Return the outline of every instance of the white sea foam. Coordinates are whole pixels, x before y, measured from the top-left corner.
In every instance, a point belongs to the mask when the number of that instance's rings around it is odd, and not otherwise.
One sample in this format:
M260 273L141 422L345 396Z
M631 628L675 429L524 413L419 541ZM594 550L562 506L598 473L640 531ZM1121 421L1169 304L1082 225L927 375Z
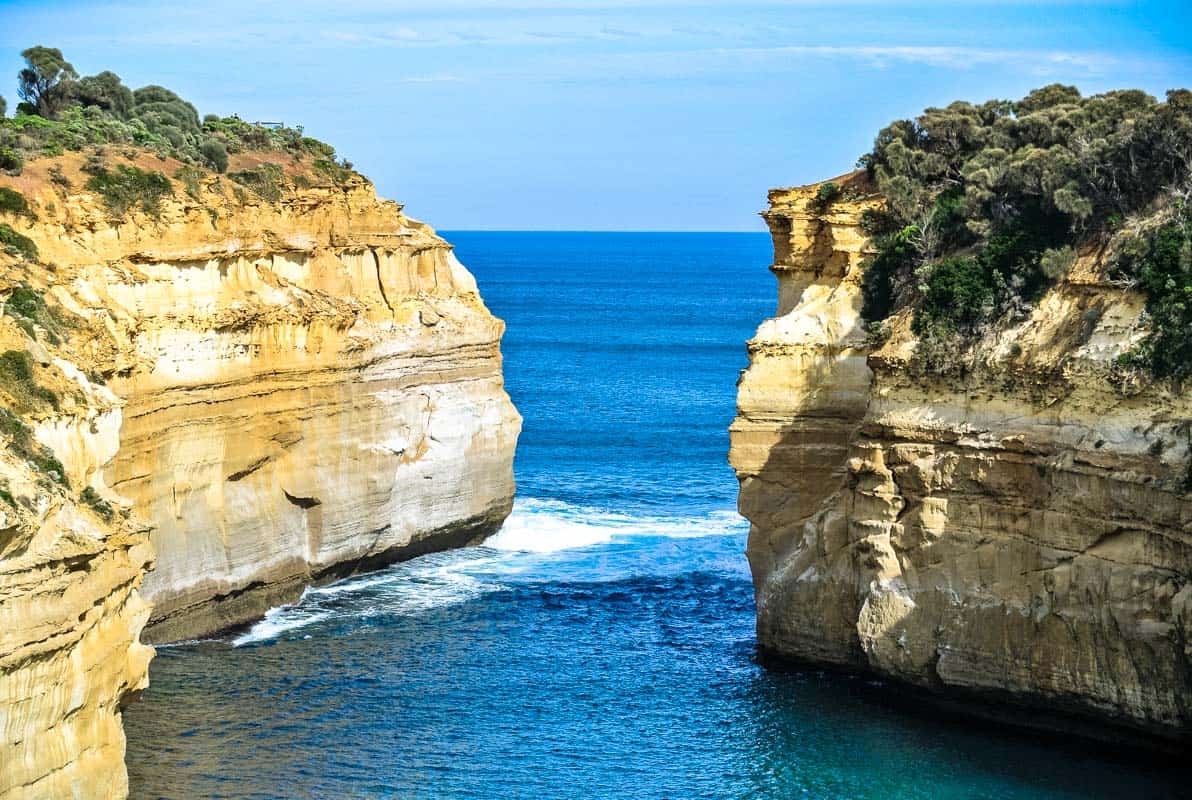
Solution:
M612 540L614 529L593 520L583 521L535 509L528 509L516 507L498 533L486 540L485 545L496 550L545 553L604 544Z
M234 639L232 643L236 647L251 643L273 639L284 633L301 628L329 617L330 613L304 608L301 599L297 605L277 607L268 611L263 619L253 625L250 630Z
M559 501L520 499L515 504L513 512L499 532L484 543L488 546L500 550L542 553L548 553L609 543L620 537L646 537L689 538L740 533L746 522L733 511L716 511L703 516L635 516L570 505Z
M571 505L551 500L519 499L502 529L481 547L429 554L377 572L306 590L298 603L273 609L247 632L233 640L234 647L267 641L326 619L345 616L414 615L463 603L506 587L499 581L541 568L541 559L562 551L590 548L639 537L688 538L740 534L747 523L733 511L720 511L701 516L636 516Z
M378 572L347 579L323 586L309 587L304 594L304 597L327 597L355 592L370 588L387 585L402 580L404 577L389 570Z

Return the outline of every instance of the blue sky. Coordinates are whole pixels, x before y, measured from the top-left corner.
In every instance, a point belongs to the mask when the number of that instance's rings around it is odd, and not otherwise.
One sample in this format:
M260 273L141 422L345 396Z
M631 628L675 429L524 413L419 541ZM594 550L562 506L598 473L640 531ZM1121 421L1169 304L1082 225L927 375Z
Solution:
M200 111L297 124L333 145L412 214L444 229L761 230L757 216L770 186L804 183L848 170L885 123L955 99L1015 98L1046 82L1074 83L1087 93L1133 86L1155 93L1192 84L1192 11L1187 2L805 2L718 2L574 0L249 1L172 4L131 0L103 2L0 2L0 74L12 75L0 88L13 107L20 50L35 43L59 47L83 74L112 69L133 87L159 82L195 103Z

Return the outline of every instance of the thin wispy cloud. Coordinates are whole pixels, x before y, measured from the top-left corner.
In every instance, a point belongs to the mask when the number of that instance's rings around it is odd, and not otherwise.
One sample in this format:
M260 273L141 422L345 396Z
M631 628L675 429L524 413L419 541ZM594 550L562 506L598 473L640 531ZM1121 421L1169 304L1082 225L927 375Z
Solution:
M1128 57L1108 52L977 48L952 46L888 45L787 45L771 47L723 47L543 55L527 67L510 65L477 68L475 78L524 83L581 83L613 86L636 81L675 81L748 80L759 74L795 80L825 68L846 69L857 74L880 73L898 68L912 67L941 74L995 69L1019 74L1070 81L1109 74L1121 69L1140 73L1160 68L1161 63L1141 57Z
M859 59L873 66L882 67L894 62L917 64L946 69L969 69L988 65L1015 66L1033 68L1043 65L1062 66L1090 72L1103 72L1121 63L1121 57L1105 52L1083 52L980 48L944 45L933 46L913 45L787 45L761 48L718 48L707 52L738 56L778 57L785 56Z
M521 75L538 81L572 80L585 62L595 68L610 64L627 70L636 62L644 73L652 59L666 62L649 74L659 78L671 74L700 74L732 59L853 60L860 68L883 69L893 64L913 64L938 69L968 69L996 66L1028 74L1100 75L1125 66L1135 70L1159 69L1165 62L1163 58L1104 50L993 47L943 41L930 43L790 42L790 27L734 24L718 28L687 25L619 27L584 18L553 20L554 27L525 27L525 23L545 20L508 21L483 31L458 28L432 28L427 31L332 31L326 35L336 41L368 46L460 49L470 47L525 49L530 60L522 70L512 63L479 71L491 75ZM565 54L564 62L556 62L555 55L541 49L566 43L590 45L583 50ZM558 64L570 65L566 74L551 72ZM712 39L723 44L708 46Z
M600 33L606 36L614 38L641 38L644 34L639 31L629 30L622 28L614 28L607 26L600 28Z
M363 44L378 45L401 44L423 41L428 44L435 44L435 40L423 40L417 31L403 27L394 30L369 32L337 31L329 31L322 35L330 39L351 44Z
M1145 68L1155 60L1138 57L1127 58L1107 51L1092 51L992 48L945 44L926 45L918 44L785 44L769 46L741 46L705 47L701 40L685 44L682 36L671 37L670 47L659 49L637 49L612 53L593 50L579 55L579 60L588 59L594 66L610 60L647 62L650 58L671 59L677 56L692 59L690 63L677 65L682 72L701 72L699 60L711 56L747 58L852 59L870 68L883 68L892 63L908 63L943 69L966 69L996 65L1030 71L1067 69L1078 73L1101 74L1130 61L1134 68ZM446 48L477 46L534 48L553 43L611 40L640 41L649 35L637 31L604 27L597 30L552 31L540 30L487 34L455 31L434 35L421 35L409 29L393 32L364 33L337 31L326 33L331 39L346 43L375 46ZM551 79L548 70L535 70L540 78ZM487 70L490 74L505 73L509 70ZM710 35L707 31L700 31L701 38Z
M405 83L453 83L462 81L462 78L456 75L444 73L440 73L431 75L411 76L404 77L399 80Z

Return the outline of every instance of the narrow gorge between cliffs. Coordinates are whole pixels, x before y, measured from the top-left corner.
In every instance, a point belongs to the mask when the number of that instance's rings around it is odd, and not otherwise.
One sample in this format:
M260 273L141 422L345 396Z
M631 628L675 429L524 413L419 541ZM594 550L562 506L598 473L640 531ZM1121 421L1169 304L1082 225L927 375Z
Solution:
M868 798L1086 798L1178 796L1190 776L1137 756L939 714L885 681L761 662L756 646L754 593L744 552L749 525L736 513L738 483L726 461L738 372L748 365L744 343L776 307L770 236L762 234L443 233L478 281L486 305L508 325L502 344L505 386L525 421L516 456L517 500L502 530L479 547L437 553L305 591L300 599L224 636L158 647L150 687L125 712L131 798L258 797L319 797L487 798L496 797L674 798L833 797Z

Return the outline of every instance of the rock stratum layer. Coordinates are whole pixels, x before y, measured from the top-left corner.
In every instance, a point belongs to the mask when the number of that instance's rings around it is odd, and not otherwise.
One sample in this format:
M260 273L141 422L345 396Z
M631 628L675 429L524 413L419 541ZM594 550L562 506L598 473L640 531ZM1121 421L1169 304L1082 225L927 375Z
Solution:
M22 193L37 216L4 219L38 246L37 264L0 254L8 289L22 286L44 299L55 333L14 313L0 317L1 349L30 355L33 373L26 387L3 386L18 423L33 434L26 450L45 446L61 461L64 481L10 440L0 471L8 501L0 536L0 798L122 797L126 792L119 707L144 686L152 649L139 643L197 637L254 619L271 606L296 599L307 584L426 552L476 542L498 528L513 506L512 458L521 421L503 388L499 345L504 325L486 310L473 279L446 242L356 176L329 184L303 164L269 153L299 185L268 201L214 174L175 189L152 216L138 210L115 220L96 196L62 186L85 183L80 156L29 163L21 176L0 181ZM139 155L140 166L172 174L176 164ZM35 386L51 389L57 409L37 399ZM256 163L245 154L233 168Z
M887 339L878 346L861 321L861 266L869 245L858 224L863 210L883 203L856 174L837 179L847 198L819 209L815 186L773 191L765 218L773 233L780 308L749 343L750 367L742 374L730 458L740 481L739 509L751 522L748 553L755 584L759 644L781 657L866 671L960 701L963 707L1021 722L1112 737L1133 732L1141 741L1162 746L1188 741L1192 712L1192 506L1186 486L1192 406L1187 395L1158 384L1124 384L1114 361L1144 334L1143 298L1106 280L1103 253L1087 251L1022 321L996 330L955 359L965 368L943 375L921 363L907 311L888 321Z

